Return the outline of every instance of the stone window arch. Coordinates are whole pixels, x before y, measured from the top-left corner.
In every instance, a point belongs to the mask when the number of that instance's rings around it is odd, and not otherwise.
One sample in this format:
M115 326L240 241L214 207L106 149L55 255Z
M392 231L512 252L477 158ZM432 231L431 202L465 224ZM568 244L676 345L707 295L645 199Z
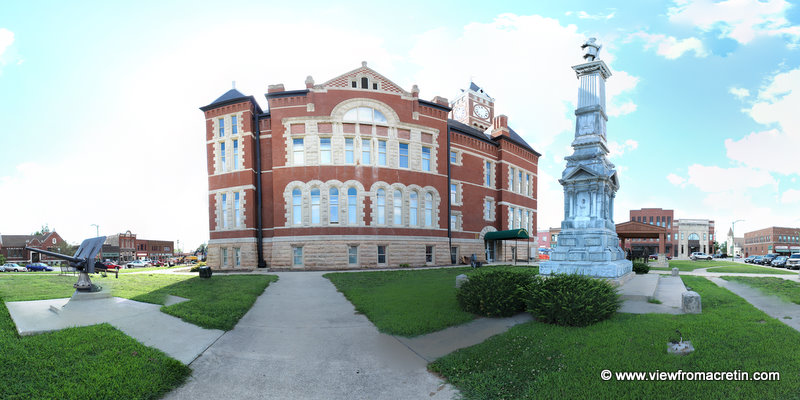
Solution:
M699 242L699 235L696 233L692 233L688 235L688 240L698 240Z

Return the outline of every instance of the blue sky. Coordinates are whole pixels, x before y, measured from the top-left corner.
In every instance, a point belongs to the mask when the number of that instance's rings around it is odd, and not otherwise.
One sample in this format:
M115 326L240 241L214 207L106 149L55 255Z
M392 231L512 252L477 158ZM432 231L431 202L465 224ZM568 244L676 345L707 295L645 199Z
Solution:
M757 1L535 2L468 2L462 1L370 3L343 1L272 2L231 0L223 3L202 1L79 2L37 1L0 3L0 234L31 233L46 223L74 243L94 234L97 223L103 235L129 230L149 239L181 240L181 248L194 248L208 238L208 229L203 115L198 109L232 87L256 97L263 107L267 85L282 83L289 89L301 89L308 74L319 83L359 66L362 60L406 89L417 83L425 100L438 95L452 99L472 79L496 99L496 112L509 115L509 124L540 153L538 228L558 226L563 215L560 176L572 137L577 80L570 67L581 62L579 44L594 35L604 46L599 55L610 67L608 141L622 181L615 208L616 223L628 220L628 210L654 206L675 210L676 218L713 218L723 235L735 219L737 233L773 226L800 226L800 17L799 5L783 1Z

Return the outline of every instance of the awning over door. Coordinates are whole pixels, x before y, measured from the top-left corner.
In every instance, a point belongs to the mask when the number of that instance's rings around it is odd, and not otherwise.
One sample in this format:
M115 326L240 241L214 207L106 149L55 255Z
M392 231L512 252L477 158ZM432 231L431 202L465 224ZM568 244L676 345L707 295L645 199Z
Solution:
M529 235L526 229L516 229L514 230L510 230L490 232L486 233L483 240L498 240L521 239L529 239Z

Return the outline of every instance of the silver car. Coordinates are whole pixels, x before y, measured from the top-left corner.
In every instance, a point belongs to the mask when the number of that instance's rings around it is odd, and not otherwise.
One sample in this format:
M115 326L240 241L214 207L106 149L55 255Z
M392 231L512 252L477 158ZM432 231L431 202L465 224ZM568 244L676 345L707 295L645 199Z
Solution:
M28 271L26 267L18 265L19 264L13 263L7 263L2 266L2 267L5 272L26 272Z
M786 260L785 267L788 269L800 269L800 253L795 253L797 254L793 254Z

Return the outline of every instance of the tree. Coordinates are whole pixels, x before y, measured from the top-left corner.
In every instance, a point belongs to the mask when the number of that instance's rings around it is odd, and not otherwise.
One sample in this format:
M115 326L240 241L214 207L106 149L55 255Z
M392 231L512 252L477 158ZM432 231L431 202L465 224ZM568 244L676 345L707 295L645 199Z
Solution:
M207 247L206 243L203 243L196 249L195 254L205 254Z
M719 247L720 251L719 252L723 254L727 254L727 242L723 242Z
M62 254L70 256L74 255L78 247L78 246L70 244L65 241L60 241L55 247L55 251Z
M5 262L7 261L5 256L1 254L0 255L0 265L7 263Z
M50 229L48 225L49 224L46 224L42 226L40 230L32 234L35 236L41 235L45 234L50 233Z

